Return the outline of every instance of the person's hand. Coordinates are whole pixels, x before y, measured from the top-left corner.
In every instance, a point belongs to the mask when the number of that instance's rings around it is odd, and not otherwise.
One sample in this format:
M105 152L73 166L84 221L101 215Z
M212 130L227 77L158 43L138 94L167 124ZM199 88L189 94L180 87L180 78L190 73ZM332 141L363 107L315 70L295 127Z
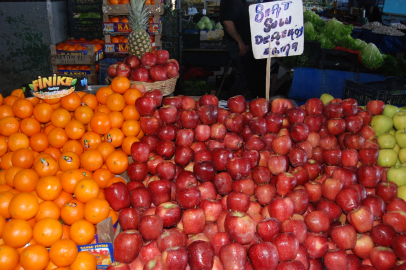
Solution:
M242 56L245 55L247 50L247 46L242 42L241 42L237 45L239 45L240 53L238 54Z

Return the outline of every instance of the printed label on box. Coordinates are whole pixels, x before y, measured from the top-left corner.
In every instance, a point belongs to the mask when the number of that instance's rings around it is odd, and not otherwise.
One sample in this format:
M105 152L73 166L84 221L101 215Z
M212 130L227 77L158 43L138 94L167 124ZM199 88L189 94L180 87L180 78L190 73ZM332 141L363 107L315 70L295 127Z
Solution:
M114 263L113 250L113 244L111 243L101 243L97 244L85 245L78 246L78 250L81 251L87 251L91 253L96 257L97 263L97 269L106 269L113 261Z
M120 22L116 23L103 23L103 31L108 32L117 32L130 33L131 31L130 27L128 23L123 23Z

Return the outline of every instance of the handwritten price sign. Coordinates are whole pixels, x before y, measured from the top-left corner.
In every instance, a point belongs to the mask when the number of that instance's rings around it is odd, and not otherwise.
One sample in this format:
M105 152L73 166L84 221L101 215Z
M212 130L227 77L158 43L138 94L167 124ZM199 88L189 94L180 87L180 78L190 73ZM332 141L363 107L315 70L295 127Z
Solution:
M283 57L303 54L304 42L303 11L303 4L301 0L292 0L290 1L276 1L265 3L250 5L249 10L252 45L254 56L256 59L269 58L269 47L271 49L271 57Z

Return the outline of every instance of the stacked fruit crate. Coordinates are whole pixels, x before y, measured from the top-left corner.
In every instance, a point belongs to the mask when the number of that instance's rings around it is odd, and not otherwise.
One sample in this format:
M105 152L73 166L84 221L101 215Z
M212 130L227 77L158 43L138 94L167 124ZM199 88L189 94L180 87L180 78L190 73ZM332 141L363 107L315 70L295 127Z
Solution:
M68 2L69 12L70 36L76 39L84 38L89 39L98 39L102 38L102 29L101 25L102 21L102 0L72 0Z
M107 57L122 57L128 54L127 37L132 31L128 22L127 16L130 12L126 4L109 4L109 0L103 0L103 4L102 8L103 12L103 31L105 42L105 53ZM151 17L149 25L148 32L150 34L153 48L153 50L161 48L161 16L164 11L164 6L160 0L155 0L155 3L147 6L151 13Z

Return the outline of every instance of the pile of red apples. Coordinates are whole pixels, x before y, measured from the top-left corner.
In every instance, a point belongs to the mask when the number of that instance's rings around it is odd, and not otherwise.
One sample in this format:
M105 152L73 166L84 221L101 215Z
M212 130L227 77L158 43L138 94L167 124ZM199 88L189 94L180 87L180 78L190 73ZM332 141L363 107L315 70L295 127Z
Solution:
M185 270L219 270L326 269L330 270L377 269L406 269L406 235L406 202L397 197L397 185L386 181L386 169L376 165L379 148L375 140L375 132L369 125L374 114L373 105L369 111L361 109L354 99L336 99L325 105L316 97L295 108L288 99L275 99L268 103L263 97L247 102L242 95L228 99L228 110L218 107L218 99L212 95L203 95L198 102L187 96L164 97L158 89L138 99L135 105L141 116L140 123L145 136L131 147L133 161L128 168L129 184L115 183L106 189L106 198L114 210L119 212L118 222L123 230L114 241L114 262L107 270Z

